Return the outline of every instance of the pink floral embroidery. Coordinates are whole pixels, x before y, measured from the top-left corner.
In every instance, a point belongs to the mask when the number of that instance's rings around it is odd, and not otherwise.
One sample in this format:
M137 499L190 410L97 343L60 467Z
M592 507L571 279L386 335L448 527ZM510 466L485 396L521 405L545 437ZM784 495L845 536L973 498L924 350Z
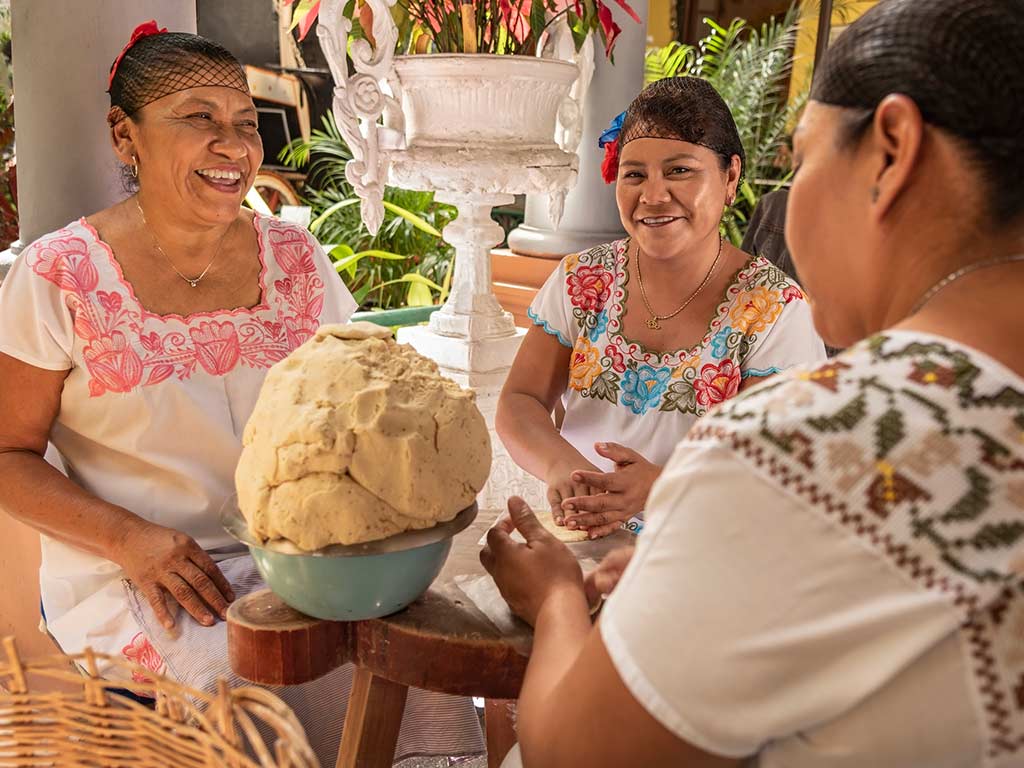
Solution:
M185 381L200 369L213 377L225 375L241 364L255 369L270 367L315 334L324 305L325 283L316 270L313 245L308 236L298 229L271 220L267 225L265 260L273 259L285 276L264 287L264 302L257 308L219 313L200 313L189 318L163 317L148 313L139 305L111 256L119 282L98 290L100 276L90 251L90 243L67 228L35 246L28 262L35 273L61 288L73 319L74 334L83 341L83 355L88 373L91 396L100 396L107 392L127 393L139 386L150 386L174 377Z
M142 360L128 342L123 332L115 330L108 335L100 336L89 343L82 351L88 369L93 377L90 382L90 393L95 396L102 395L105 391L120 392L129 392L140 383L142 375Z
M213 376L222 375L233 369L241 355L239 338L234 325L229 322L201 322L197 328L190 328L189 334L195 345L197 359L204 369Z
M139 632L131 639L130 643L122 648L121 653L129 661L139 665L152 672L159 674L163 668L164 661L143 633ZM140 671L133 671L132 680L139 683L147 683L152 682L150 678Z
M276 259L286 273L293 275L315 273L315 267L312 257L312 249L306 237L300 232L294 229L276 230L272 229L269 234L269 240Z

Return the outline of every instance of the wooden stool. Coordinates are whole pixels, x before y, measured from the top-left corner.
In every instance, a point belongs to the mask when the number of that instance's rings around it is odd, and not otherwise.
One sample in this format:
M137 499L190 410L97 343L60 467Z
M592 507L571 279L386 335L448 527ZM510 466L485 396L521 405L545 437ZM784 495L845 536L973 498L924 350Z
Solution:
M268 686L306 683L349 661L357 666L337 768L391 768L409 686L454 695L484 697L488 768L497 768L515 742L514 703L519 694L529 658L515 649L529 647L533 630L521 621L504 634L461 591L456 580L487 576L479 561L479 539L497 518L497 510L482 510L473 524L454 539L451 553L442 572L429 591L404 610L384 618L354 622L337 622L312 619L292 609L269 590L256 591L232 604L227 613L229 658L236 675ZM612 549L633 541L633 535L621 530L601 540L571 546L577 557L599 560Z

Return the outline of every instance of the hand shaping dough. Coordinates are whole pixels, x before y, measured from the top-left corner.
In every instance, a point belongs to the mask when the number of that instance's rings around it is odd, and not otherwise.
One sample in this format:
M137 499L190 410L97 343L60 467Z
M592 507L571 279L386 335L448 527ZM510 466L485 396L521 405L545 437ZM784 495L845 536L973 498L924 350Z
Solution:
M590 538L587 531L560 526L555 523L552 514L550 510L539 511L536 515L546 530L553 535L560 541L567 543L586 541Z
M491 452L487 427L475 403L475 396L439 374L437 364L392 339L389 330L367 323L321 327L315 336L270 369L244 433L243 449L235 475L239 506L253 535L261 540L286 539L307 552L332 544L352 544L381 539L407 530L426 528L451 519L474 500L490 472Z

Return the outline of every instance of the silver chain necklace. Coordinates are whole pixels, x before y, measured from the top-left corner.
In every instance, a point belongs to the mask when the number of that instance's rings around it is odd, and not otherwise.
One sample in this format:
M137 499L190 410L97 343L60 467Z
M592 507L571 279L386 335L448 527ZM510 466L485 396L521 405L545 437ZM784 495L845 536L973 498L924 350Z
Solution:
M150 235L157 250L176 274L184 280L189 283L192 288L196 288L198 284L206 275L219 255L223 247L225 241L231 229L231 224L223 235L213 256L203 271L196 278L190 278L177 269L173 262L162 248L154 233L148 223L138 197L136 197L135 201L144 225Z
M967 265L951 273L939 281L921 297L907 316L908 317L915 315L932 299L945 288L966 275L978 270L1009 263L1024 262L1024 254L1016 254L1008 256L997 257Z

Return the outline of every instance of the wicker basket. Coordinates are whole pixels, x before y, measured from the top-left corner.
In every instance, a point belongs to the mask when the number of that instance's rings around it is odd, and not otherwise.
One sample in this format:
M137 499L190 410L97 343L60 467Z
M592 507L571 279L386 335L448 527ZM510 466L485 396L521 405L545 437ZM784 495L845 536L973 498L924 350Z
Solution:
M311 768L319 766L301 725L286 704L266 690L253 687L231 689L223 679L214 697L178 684L126 661L90 651L73 656L56 655L24 662L18 655L13 637L2 640L6 658L0 665L0 748L0 768L22 768L50 766L54 768ZM125 687L121 681L99 679L96 662L108 663L128 673L146 676L147 682L131 683L131 691L156 700L154 710L116 694L110 694L108 689ZM33 693L31 683L35 677L77 683L71 692ZM86 674L72 671L68 662L74 661Z

